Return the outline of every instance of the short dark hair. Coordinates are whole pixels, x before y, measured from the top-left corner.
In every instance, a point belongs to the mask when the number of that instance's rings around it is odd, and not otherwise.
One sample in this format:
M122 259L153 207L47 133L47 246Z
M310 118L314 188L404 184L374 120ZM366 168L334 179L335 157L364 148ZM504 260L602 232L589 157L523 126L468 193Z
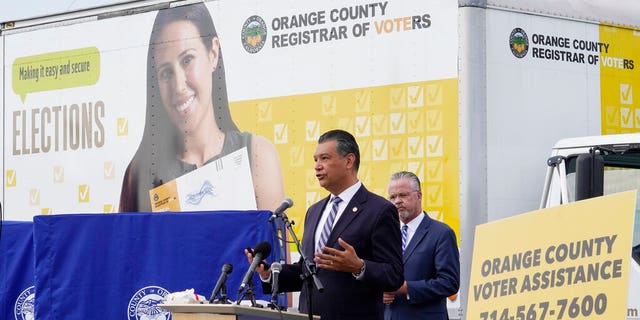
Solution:
M421 192L420 181L419 179L414 173L406 171L401 171L395 173L391 175L390 181L392 181L400 179L405 178L409 179L411 183L414 190L414 191Z
M352 152L355 156L354 166L357 173L360 162L360 156L359 147L353 135L346 131L338 129L334 129L326 132L321 135L318 140L318 144L334 140L336 141L336 150L339 155L343 157Z

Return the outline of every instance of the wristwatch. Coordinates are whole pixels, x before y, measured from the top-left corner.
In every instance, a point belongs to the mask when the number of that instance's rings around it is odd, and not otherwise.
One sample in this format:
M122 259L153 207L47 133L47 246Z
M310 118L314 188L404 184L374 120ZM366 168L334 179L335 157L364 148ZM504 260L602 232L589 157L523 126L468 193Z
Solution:
M355 273L352 273L353 276L357 278L362 274L364 273L366 265L365 261L362 258L361 260L363 263L361 268L359 272Z

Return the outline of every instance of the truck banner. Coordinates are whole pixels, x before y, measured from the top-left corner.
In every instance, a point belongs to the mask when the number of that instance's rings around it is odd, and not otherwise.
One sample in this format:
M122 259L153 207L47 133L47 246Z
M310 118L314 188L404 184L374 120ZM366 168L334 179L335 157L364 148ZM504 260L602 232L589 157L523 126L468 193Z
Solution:
M5 86L4 195L7 220L30 220L33 215L90 212L152 211L153 194L148 191L202 168L243 147L247 150L251 173L247 183L255 189L253 203L242 204L237 208L275 209L285 197L291 197L295 204L288 216L301 222L308 206L329 194L315 180L313 155L319 134L338 127L352 132L360 144L362 161L358 177L371 190L385 197L390 173L401 170L414 171L423 182L424 204L429 213L459 230L457 56L457 4L449 1L405 2L351 0L346 2L319 1L302 6L282 2L238 1L216 1L57 26L4 34ZM229 185L224 194L248 194ZM195 190L203 185L188 186Z
M633 91L640 89L640 44L637 31L628 28L513 12L506 10L486 10L486 63L483 70L470 69L469 73L486 73L486 77L473 77L474 85L486 86L486 103L488 166L487 196L489 200L489 221L538 208L539 198L530 195L539 195L543 178L541 174L524 177L523 172L529 169L545 170L544 157L550 146L562 138L589 135L640 132L640 126L633 124L637 103L633 104Z

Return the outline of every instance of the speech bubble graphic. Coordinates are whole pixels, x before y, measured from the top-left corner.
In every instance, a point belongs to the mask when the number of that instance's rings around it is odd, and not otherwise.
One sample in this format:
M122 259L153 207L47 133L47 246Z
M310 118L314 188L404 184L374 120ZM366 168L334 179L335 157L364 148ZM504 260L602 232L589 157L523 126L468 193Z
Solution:
M98 81L100 74L100 55L97 47L82 48L17 58L12 65L12 73L13 91L20 96L23 104L27 94L31 93L61 89L93 85Z

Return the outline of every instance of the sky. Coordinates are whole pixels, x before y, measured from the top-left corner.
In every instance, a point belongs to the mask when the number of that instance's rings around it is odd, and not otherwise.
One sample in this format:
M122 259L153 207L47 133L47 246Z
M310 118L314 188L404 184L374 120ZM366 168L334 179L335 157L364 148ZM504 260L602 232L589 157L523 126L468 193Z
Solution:
M41 16L56 13L60 13L110 4L124 2L123 0L0 0L0 22L12 21Z

